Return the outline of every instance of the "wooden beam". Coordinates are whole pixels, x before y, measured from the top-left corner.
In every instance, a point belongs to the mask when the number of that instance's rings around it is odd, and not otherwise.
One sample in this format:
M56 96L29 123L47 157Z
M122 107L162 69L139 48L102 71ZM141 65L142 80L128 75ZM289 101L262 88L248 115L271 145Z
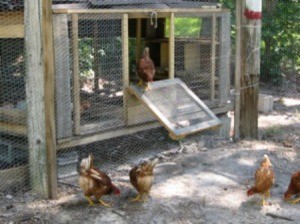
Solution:
M149 13L153 12L153 8L150 8L146 9L53 9L53 13L72 14L79 14L84 13L82 14L89 13L104 13L113 14L118 13L122 14L124 13L129 14L129 17L131 14L142 13ZM225 10L226 12L226 9L218 8L204 9L206 8L192 8L194 9L188 8L182 8L172 9L169 8L165 9L155 9L159 16L159 13L187 13L207 13L220 12Z
M161 126L160 123L156 122L151 122L151 123L138 126L128 127L130 128L124 128L108 132L93 135L89 136L83 136L75 137L67 139L58 140L58 149L60 150L65 149L76 146L89 144L95 142L113 138L121 136L128 135L138 132L147 130L159 127Z
M174 38L175 32L175 20L174 13L171 13L170 20L169 37L169 79L173 79L175 76L174 67L175 61L174 63L175 53L175 36Z
M56 139L55 132L54 99L54 61L53 42L51 0L32 0L24 2L25 18L25 36L26 68L26 94L28 114L28 129L29 157L31 188L36 192L48 198L57 198L57 181L56 158Z
M79 72L80 74L79 67L79 50L78 43L79 39L78 32L78 15L73 13L72 18L72 47L73 67L73 94L74 106L73 110L74 116L74 132L76 135L80 134L80 89Z

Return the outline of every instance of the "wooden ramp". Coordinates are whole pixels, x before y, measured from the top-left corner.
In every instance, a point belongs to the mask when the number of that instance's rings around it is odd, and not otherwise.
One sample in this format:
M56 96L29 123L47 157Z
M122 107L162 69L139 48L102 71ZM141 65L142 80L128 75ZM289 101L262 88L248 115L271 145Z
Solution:
M135 85L132 85L127 89L136 96L155 116L169 132L171 138L176 139L182 138L189 134L190 134L221 125L220 120L215 115L180 79L176 78L176 79L157 81L150 84L149 85L151 89L146 91L142 88Z

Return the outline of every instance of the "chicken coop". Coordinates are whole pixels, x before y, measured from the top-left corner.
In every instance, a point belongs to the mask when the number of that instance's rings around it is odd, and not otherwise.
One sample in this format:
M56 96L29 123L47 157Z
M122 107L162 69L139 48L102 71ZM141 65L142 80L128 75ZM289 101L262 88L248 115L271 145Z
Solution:
M146 0L134 1L93 1L54 1L44 5L50 13L30 8L32 3L26 3L15 9L8 9L1 5L0 20L0 67L1 83L0 132L1 136L0 161L0 178L17 177L19 183L26 182L32 188L34 180L46 179L53 185L58 179L77 175L76 167L83 153L93 152L100 161L104 157L109 161L122 160L129 154L138 154L166 133L167 141L174 141L203 130L220 127L222 123L218 117L227 113L233 107L229 97L230 89L230 11L211 1L196 1L172 0L150 1ZM137 85L139 80L136 69L136 65L146 46L150 49L150 56L155 66L154 82L149 84L151 88L147 91ZM134 134L147 135L157 129L151 140L141 142ZM52 159L46 168L37 161L46 157ZM36 14L39 13L44 19L39 31ZM8 180L6 184L0 184L0 191L10 186ZM42 45L32 46L40 41ZM43 35L33 35L38 31ZM39 122L44 124L40 130ZM44 51L44 57L38 54ZM44 63L44 68L38 67Z

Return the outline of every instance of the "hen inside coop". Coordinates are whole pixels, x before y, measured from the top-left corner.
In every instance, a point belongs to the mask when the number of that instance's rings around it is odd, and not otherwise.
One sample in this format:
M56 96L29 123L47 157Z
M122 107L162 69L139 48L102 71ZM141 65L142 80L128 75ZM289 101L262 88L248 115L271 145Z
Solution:
M156 9L151 9L139 11L126 10L115 13L96 11L85 10L83 14L69 9L66 14L62 13L54 13L55 60L56 66L57 116L57 126L58 138L63 138L102 131L122 129L158 120L137 97L127 91L127 87L131 85L137 85L140 79L138 75L137 66L145 48L149 48L151 58L155 67L153 82L177 78L181 79L210 109L228 110L229 86L230 24L230 13L224 9L218 9L207 11L200 9L199 14L188 10L173 13L171 8L161 12Z

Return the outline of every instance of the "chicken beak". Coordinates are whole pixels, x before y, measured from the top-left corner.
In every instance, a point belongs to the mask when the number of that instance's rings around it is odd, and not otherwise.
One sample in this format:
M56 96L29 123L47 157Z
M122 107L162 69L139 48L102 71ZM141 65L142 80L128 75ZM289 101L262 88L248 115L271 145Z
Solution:
M158 158L156 158L152 161L151 161L150 165L152 169L153 168L155 167L155 166L158 162Z

